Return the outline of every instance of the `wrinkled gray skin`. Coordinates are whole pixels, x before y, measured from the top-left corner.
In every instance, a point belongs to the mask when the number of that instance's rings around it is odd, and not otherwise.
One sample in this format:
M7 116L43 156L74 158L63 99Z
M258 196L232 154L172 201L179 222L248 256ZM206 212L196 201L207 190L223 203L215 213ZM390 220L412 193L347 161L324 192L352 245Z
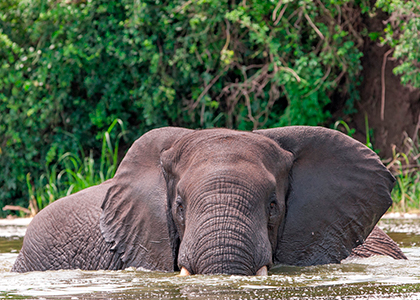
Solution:
M252 132L244 132L221 129L195 131L181 128L164 128L150 131L136 141L126 155L113 179L57 201L40 212L29 225L22 249L11 271L19 272L64 269L123 269L130 266L162 271L176 271L183 268L192 274L231 274L254 275L262 268L278 264L307 265L338 263L349 255L364 256L383 254L398 258L405 258L398 246L377 228L372 244L367 238L380 218L392 203L389 195L395 180L373 152L360 143L336 131L317 127L286 127Z

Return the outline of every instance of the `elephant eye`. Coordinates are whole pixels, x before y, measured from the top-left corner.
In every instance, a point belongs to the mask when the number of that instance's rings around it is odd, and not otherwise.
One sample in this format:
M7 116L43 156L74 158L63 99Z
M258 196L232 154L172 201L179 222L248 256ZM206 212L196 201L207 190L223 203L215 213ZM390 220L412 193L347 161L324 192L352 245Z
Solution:
M186 203L184 203L183 199L178 195L175 200L172 207L172 214L173 220L176 226L181 240L182 240L183 234L185 230L185 215Z
M273 215L275 213L276 209L276 205L275 201L272 201L270 204L270 215Z
M176 212L180 219L183 220L184 218L184 205L181 197L179 195L176 200Z
M273 193L270 199L269 208L269 216L272 217L276 216L278 214L278 210L276 194L274 193Z

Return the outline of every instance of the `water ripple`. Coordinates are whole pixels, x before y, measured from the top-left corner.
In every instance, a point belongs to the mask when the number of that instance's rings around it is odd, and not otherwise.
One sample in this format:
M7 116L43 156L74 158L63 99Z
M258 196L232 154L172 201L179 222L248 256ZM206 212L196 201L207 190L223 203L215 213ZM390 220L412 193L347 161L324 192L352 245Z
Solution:
M365 259L348 259L339 264L303 267L289 266L278 266L270 271L269 276L207 276L199 275L187 277L176 277L177 273L169 273L149 272L132 268L121 271L93 271L71 270L36 272L18 274L9 272L16 257L23 238L5 237L1 233L4 227L0 226L0 263L0 298L79 299L230 299L372 299L420 299L420 247L415 246L420 244L420 220L396 221L381 221L381 227L386 229L402 248L409 260L394 260L390 258L378 256Z

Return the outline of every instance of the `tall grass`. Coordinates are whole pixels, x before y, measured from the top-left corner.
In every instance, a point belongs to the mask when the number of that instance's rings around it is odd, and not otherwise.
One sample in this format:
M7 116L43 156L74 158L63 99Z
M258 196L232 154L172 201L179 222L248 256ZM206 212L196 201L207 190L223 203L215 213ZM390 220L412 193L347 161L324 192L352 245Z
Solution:
M30 197L30 209L33 215L41 209L58 199L76 192L88 187L99 184L113 177L116 171L118 162L118 152L120 139L125 134L124 125L120 119L116 119L109 127L103 136L101 154L99 161L93 157L93 153L91 150L88 156L85 156L85 150L79 145L79 149L78 153L65 153L58 158L54 164L51 164L52 158L47 158L45 169L45 173L40 176L35 182L32 182L30 173L27 174L26 179ZM115 128L118 123L121 127L121 131L117 136L116 141L111 141L110 133Z
M397 212L420 212L420 176L419 172L420 168L420 144L417 136L413 139L409 137L406 133L402 150L397 153L395 144L392 149L393 155L391 159L387 163L387 168L393 173L397 180L394 188L392 192L392 196L394 203L392 207L392 211Z
M365 123L366 141L364 144L369 148L376 153L380 152L379 151L374 149L373 145L371 141L371 138L373 130L369 128L368 117L366 113L365 114ZM340 126L344 128L345 132L343 132L352 138L356 131L354 128L350 128L346 122L342 120L337 120L339 121L336 121L333 128L340 131Z

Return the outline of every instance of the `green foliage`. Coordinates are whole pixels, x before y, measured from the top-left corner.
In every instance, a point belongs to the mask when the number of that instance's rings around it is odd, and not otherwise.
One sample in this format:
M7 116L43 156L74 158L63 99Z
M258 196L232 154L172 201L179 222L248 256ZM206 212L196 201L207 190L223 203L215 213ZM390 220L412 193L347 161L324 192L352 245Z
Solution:
M95 159L101 150L95 147L110 123L119 117L130 130L125 137L125 144L129 144L148 129L169 125L189 127L225 127L247 129L292 125L316 125L325 123L332 115L327 107L333 94L346 95L349 112L358 96L356 88L360 64L362 38L354 29L356 24L361 22L361 14L369 11L368 1L330 0L308 1L236 1L196 0L152 1L124 0L118 1L90 0L57 1L41 0L2 0L0 4L0 126L0 206L11 203L24 205L29 196L26 192L26 175L29 171L35 181L52 166L66 153L78 153L80 146ZM79 169L85 162L69 155L66 160L70 164L77 163ZM115 139L116 132L109 135ZM46 184L35 182L35 186Z
M407 1L395 0L377 0L376 6L391 15L386 22L386 27L384 31L384 37L380 38L382 43L390 45L393 50L393 57L402 62L394 70L395 74L401 75L401 80L403 84L411 84L413 87L420 88L420 40L419 36L420 28L420 0Z
M98 161L95 162L92 151L87 158L81 144L79 153L72 153L68 152L58 157L57 162L51 165L50 164L56 157L55 148L51 148L47 156L46 173L42 174L33 184L30 173L27 174L26 181L30 198L36 200L33 206L36 210L41 209L59 198L66 196L91 186L99 184L113 177L116 171L118 163L117 159L119 143L120 138L125 132L122 121L120 120L115 120L104 134L102 144L102 150L98 166ZM110 134L117 123L121 124L121 132L117 137L113 145Z
M386 22L383 36L379 38L383 44L388 44L391 48L393 52L393 57L397 59L401 63L394 69L394 73L401 76L401 82L404 84L411 84L413 87L420 88L420 41L419 37L420 27L420 0L409 1L391 0L377 0L376 6L389 14L389 18ZM406 136L404 143L405 150L397 152L394 145L392 159L388 166L393 172L397 180L396 184L392 192L394 203L392 210L405 212L407 211L420 209L420 177L419 173L420 165L420 144Z

